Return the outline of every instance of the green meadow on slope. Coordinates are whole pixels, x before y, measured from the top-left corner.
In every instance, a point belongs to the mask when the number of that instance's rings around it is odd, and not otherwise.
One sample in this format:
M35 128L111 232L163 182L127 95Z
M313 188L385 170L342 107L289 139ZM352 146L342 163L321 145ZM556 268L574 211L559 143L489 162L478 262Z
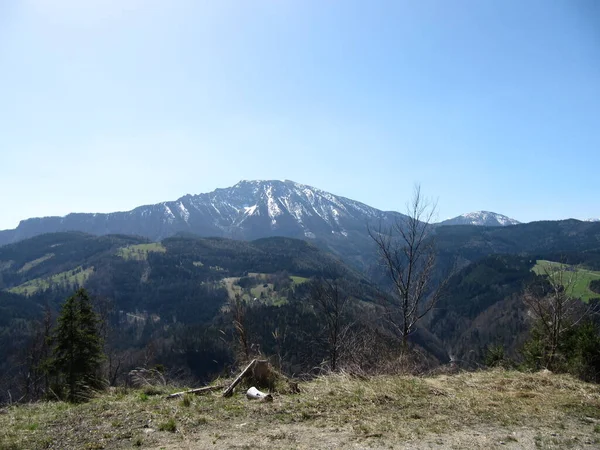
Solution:
M18 286L16 286L8 290L11 293L26 295L33 295L39 291L43 291L55 287L66 289L68 289L72 286L83 286L85 282L94 272L94 267L89 267L85 270L80 266L75 269L55 274L48 277L32 279Z
M579 267L572 267L558 262L543 260L538 260L532 270L539 275L543 275L547 272L550 273L560 268L566 268L572 272L566 271L567 277L572 273L574 282L572 294L586 302L593 298L600 297L600 295L593 292L590 288L590 283L595 280L600 280L600 271L594 271Z

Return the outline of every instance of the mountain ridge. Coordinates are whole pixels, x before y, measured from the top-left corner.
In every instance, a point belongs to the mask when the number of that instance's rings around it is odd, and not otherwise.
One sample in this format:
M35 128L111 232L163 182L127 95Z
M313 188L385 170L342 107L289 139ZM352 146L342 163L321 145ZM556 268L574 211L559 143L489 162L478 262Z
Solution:
M180 234L192 234L202 237L222 237L243 240L250 240L278 236L308 240L318 247L332 252L355 267L364 269L373 252L372 241L367 231L368 225L390 224L402 217L401 213L380 211L365 204L298 183L287 181L275 180L271 181L242 181L229 188L220 188L208 193L193 195L188 194L174 201L142 206L126 212L103 214L71 214L64 217L55 217L23 220L16 229L0 232L0 245L4 245L46 233L72 231L78 231L96 235L120 234L141 236L156 241Z
M453 218L447 219L439 223L438 225L466 225L489 226L508 226L521 224L521 222L501 214L488 211L474 211L476 212L466 213Z
M175 200L139 206L128 211L105 213L71 213L65 216L38 217L22 220L16 228L0 231L0 246L49 232L80 231L98 235L115 234L138 235L157 241L181 232L189 232L202 236L214 236L247 239L254 239L276 235L314 240L346 239L357 233L363 234L368 223L393 221L404 216L398 212L381 210L360 202L307 185L288 180L243 180L228 188L218 188L211 192L198 194L187 194ZM516 221L495 213L489 213L509 221ZM445 221L439 225L452 224Z

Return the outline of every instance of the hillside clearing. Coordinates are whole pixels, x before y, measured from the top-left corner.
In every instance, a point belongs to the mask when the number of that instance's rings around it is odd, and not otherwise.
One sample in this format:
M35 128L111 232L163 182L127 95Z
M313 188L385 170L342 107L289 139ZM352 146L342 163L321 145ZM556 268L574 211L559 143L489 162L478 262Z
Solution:
M154 252L164 253L168 250L160 243L147 243L145 244L141 244L131 245L121 248L117 249L117 255L121 257L126 260L137 260L142 261L147 259L149 253Z
M310 280L309 279L305 277L295 276L290 276L291 279L294 285L301 284L306 282Z
M285 304L287 301L286 290L281 291L277 291L275 284L269 278L276 274L250 272L246 275L251 278L255 279L255 286L245 289L237 284L243 277L227 277L222 280L228 293L230 299L234 299L238 294L244 301L249 301L257 299L263 303L278 306ZM310 280L305 277L289 275L290 285L292 289L298 285Z
M396 449L417 448L597 448L600 443L600 387L578 381L568 376L539 373L533 374L495 370L427 378L390 376L381 376L365 380L342 375L331 375L300 384L300 394L276 394L273 403L260 403L247 400L240 391L232 398L225 399L218 393L178 400L165 400L164 395L150 396L151 392L117 389L86 404L44 403L7 407L0 416L0 449L115 449L136 447L154 449L253 448L300 449L327 448Z
M575 284L573 288L573 295L581 299L586 302L593 298L600 297L600 296L589 289L590 282L594 280L600 280L600 272L588 270L583 268L575 267L573 269L577 275ZM532 270L539 275L544 275L547 270L556 270L560 268L567 268L567 265L552 261L542 260L538 260Z
M94 271L94 267L90 267L84 270L81 266L74 269L63 272L44 278L37 278L10 289L8 291L16 294L20 294L29 296L34 294L39 291L43 291L51 287L58 286L66 288L73 286L83 286L85 282L91 275Z
M41 257L26 263L19 269L17 273L22 273L26 272L34 267L55 256L52 252Z

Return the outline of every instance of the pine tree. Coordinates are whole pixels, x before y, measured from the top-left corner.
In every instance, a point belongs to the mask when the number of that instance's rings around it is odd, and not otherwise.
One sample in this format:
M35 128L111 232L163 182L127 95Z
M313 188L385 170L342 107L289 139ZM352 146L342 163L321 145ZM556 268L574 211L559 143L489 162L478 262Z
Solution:
M81 288L63 304L55 331L52 340L54 347L51 366L61 382L66 385L68 401L74 402L83 400L87 391L100 385L98 373L103 356L102 341L99 332L99 318L93 310L92 304L89 296L85 289Z

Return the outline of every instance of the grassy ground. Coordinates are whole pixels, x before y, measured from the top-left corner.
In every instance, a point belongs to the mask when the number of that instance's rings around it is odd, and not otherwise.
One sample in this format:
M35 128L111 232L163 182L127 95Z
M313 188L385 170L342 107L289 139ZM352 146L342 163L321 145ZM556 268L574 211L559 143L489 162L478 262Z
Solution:
M290 276L294 285L301 284L308 281L309 279L304 277L296 276Z
M600 448L600 387L580 382L570 377L547 374L529 374L498 370L428 378L383 376L365 380L342 375L326 376L311 382L300 383L300 394L275 394L272 404L247 400L241 392L226 400L218 393L173 400L148 395L142 391L116 391L100 396L89 403L75 406L59 403L43 403L9 407L0 413L0 449L119 449L123 448L178 449L232 448L247 449L273 448L278 449L355 448L367 449L440 448L472 449L477 448Z
M62 272L52 276L44 278L37 278L15 287L9 289L9 292L25 295L33 295L39 290L45 290L53 286L71 286L73 285L82 286L93 272L95 268L91 267L84 270L80 267L73 269L73 270Z
M135 260L146 260L149 252L155 252L166 253L166 248L160 243L148 243L146 244L142 244L132 245L118 249L116 254L126 260L134 259Z
M582 268L576 268L576 282L573 291L573 295L582 299L582 300L587 302L591 298L600 297L600 295L590 290L589 287L591 281L600 279L600 272L587 270ZM532 270L534 270L537 275L544 274L546 270L555 270L566 265L557 262L542 260L538 260Z

